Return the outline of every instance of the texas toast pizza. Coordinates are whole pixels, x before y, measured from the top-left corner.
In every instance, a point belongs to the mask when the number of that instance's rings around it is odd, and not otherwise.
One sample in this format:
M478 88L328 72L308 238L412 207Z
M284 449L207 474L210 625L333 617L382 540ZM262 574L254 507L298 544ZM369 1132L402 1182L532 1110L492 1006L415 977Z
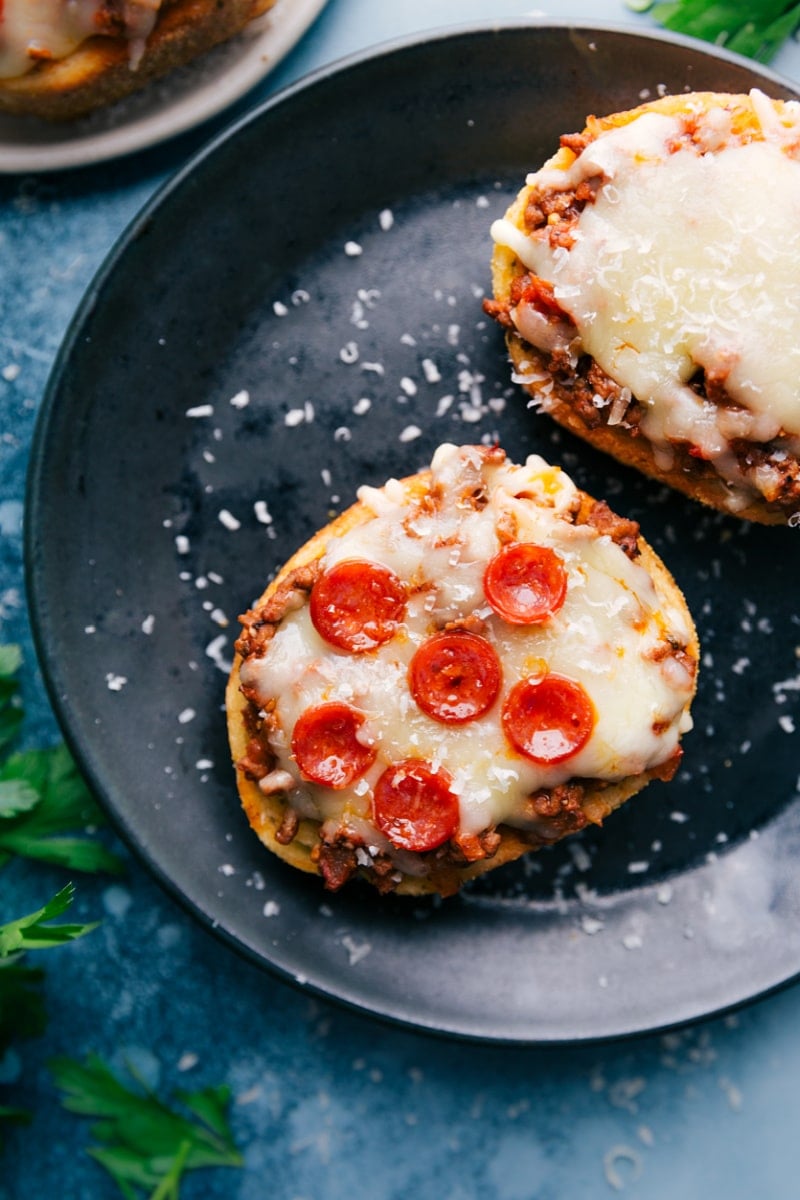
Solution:
M272 7L276 0L0 0L0 112L31 115L53 120L70 120L115 102L186 63L240 32L249 22Z
M226 694L228 729L241 804L263 844L293 866L319 874L331 890L360 875L384 892L453 894L465 880L602 820L654 778L671 779L681 758L680 737L690 726L698 653L696 634L685 601L665 566L630 522L578 489L563 471L535 455L514 466L499 447L442 445L427 472L358 491L358 501L297 551L245 615Z
M504 325L515 377L539 408L596 447L707 504L763 523L784 523L800 510L800 139L800 103L774 101L757 90L747 95L699 93L663 98L605 118L590 117L583 132L562 137L559 151L528 179L506 215L493 224L493 297L484 307Z

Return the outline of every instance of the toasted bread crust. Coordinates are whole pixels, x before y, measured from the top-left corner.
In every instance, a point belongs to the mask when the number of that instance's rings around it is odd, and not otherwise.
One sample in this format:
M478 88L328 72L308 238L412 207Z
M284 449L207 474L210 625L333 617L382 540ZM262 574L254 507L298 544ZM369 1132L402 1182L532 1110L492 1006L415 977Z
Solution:
M249 739L247 724L248 701L242 693L238 676L243 657L237 652L226 688L227 727L239 796L249 822L264 845L286 863L305 872L322 875L314 856L320 845L320 822L301 819L296 835L285 845L277 837L287 809L283 792L265 795L239 765L245 756ZM547 842L533 839L506 825L499 826L500 843L494 855L463 866L433 863L429 874L421 876L405 874L394 890L399 895L418 896L429 894L452 895L468 880L518 859L525 854L568 835L569 829ZM357 502L317 533L288 560L252 608L262 609L294 572L321 559L328 541L373 518L370 509ZM600 826L606 818L653 779L663 777L663 766L613 783L581 780L584 790L581 805L587 823ZM700 649L685 599L663 562L643 538L638 537L639 562L653 580L659 598L683 610L694 637L686 652L696 665ZM418 498L427 490L431 472L425 471L400 481L408 496Z
M68 121L119 101L239 33L252 20L270 9L276 0L173 0L162 7L141 59L135 69L130 66L130 45L126 38L101 36L89 38L66 58L40 63L25 75L0 81L0 112L18 115L30 115L54 121Z
M547 378L546 396L543 381L522 382L522 389L557 423L596 448L619 461L709 507L756 523L785 525L795 508L770 503L757 496L744 506L731 507L731 490L710 463L677 451L672 466L665 466L648 439L623 425L587 424L572 402L572 390L568 383L548 374L548 356L525 341L515 330L506 330L506 343L516 378L524 380L528 374ZM645 113L684 114L690 102L695 112L698 108L725 107L732 116L732 132L743 140L763 138L763 133L749 96L722 93L702 92L684 96L666 96L625 111L602 117L589 116L583 135L591 139L606 131L627 125ZM491 261L492 287L496 301L507 302L515 279L527 271L511 249L496 244ZM524 229L524 214L533 189L527 185L522 188L505 215L514 224ZM543 166L567 171L578 155L566 143ZM785 102L774 100L773 104L780 115Z
M628 466L706 506L730 515L730 493L723 480L702 460L693 461L689 470L683 464L683 458L676 458L676 465L665 467L657 461L651 444L645 437L632 437L624 427L603 425L589 427L570 403L570 393L556 382L547 400L546 413L557 423L597 449L611 456L623 465ZM521 376L529 373L532 364L540 373L547 370L547 358L510 331L506 336L506 345L514 369ZM762 500L754 499L751 503L736 510L735 515L740 518L764 525L785 525L788 519L785 510L772 507ZM524 382L523 389L538 403L541 393L541 384Z

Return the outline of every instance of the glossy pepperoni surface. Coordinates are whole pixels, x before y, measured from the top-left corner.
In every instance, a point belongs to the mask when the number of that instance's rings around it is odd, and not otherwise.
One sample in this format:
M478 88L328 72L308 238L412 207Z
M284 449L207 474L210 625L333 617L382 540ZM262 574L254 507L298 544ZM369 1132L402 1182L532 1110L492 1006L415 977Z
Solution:
M344 702L328 702L308 708L296 722L291 742L292 752L302 775L306 780L336 790L347 787L362 775L373 763L376 753L375 749L361 740L364 715Z
M394 765L386 770L376 784L373 800L373 817L377 826L396 848L417 852L432 850L443 844L457 832L459 823L458 799L451 790L449 776L443 771L436 771L426 762L414 758Z
M484 576L484 589L487 600L496 613L509 623L524 625L540 622L555 614L564 603L567 587L567 574L562 558L549 547L523 542L507 544L488 562Z
M422 644L416 652L409 667L409 688L418 706L430 717L445 724L463 724L484 714L495 702L501 683L501 667L495 650L485 638L463 630L439 632Z
M316 630L325 641L338 648L355 653L360 653L371 650L392 638L404 617L406 600L406 589L396 574L380 564L359 559L341 561L322 573L312 589L310 600L310 616Z
M528 759L542 765L558 764L567 760L579 752L591 736L596 720L595 708L585 690L579 683L556 674L550 674L543 677L523 680L510 691L503 708L502 722L505 733L514 747Z

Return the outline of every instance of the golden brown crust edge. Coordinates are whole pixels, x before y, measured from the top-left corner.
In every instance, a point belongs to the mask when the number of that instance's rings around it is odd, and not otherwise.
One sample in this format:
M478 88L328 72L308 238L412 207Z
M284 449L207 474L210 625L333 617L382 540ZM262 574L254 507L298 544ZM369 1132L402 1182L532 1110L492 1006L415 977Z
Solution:
M40 64L26 75L0 81L0 112L37 117L53 121L73 120L99 108L113 104L199 56L238 33L251 21L269 10L277 0L175 0L162 8L141 60L135 70L129 66L129 43L125 38L91 37L65 58Z
M281 844L275 836L283 820L286 805L280 794L264 795L259 788L236 764L244 758L248 740L244 720L247 704L238 684L241 657L236 653L228 681L225 696L228 734L240 800L251 826L265 847L291 866L308 873L322 875L312 857L312 851L319 843L319 822L302 820L296 835L288 845ZM465 882L513 861L538 848L508 826L500 826L501 842L493 856L462 867L448 865L435 869L426 877L405 875L394 891L399 895L418 896L436 894L447 896L456 893ZM321 557L330 538L340 536L371 518L370 510L358 501L318 532L287 561L255 604L255 609L266 603L294 570L312 563ZM586 787L582 807L589 823L597 825L661 773L658 768L613 784ZM644 539L639 537L639 560L653 580L659 597L682 610L693 633L692 644L686 649L696 663L699 658L699 645L687 604L675 581L660 558ZM422 494L430 478L430 471L425 471L401 481L408 494Z
M643 436L633 436L622 426L599 425L589 428L570 404L568 394L562 391L555 379L553 389L543 396L541 383L521 383L522 389L558 424L602 452L706 506L731 515L730 490L712 468L698 459L690 472L679 465L668 468L659 464L650 442ZM744 134L750 130L757 136L760 126L749 97L726 93L703 92L659 98L632 109L602 117L590 116L583 132L592 135L628 124L647 111L668 115L686 112L689 102L696 107L726 106L732 113L734 131ZM494 248L491 265L492 283L495 300L507 301L514 277L525 273L525 268L509 248L498 245ZM506 344L517 377L533 372L544 375L547 370L546 357L512 331L506 333ZM760 524L786 525L786 510L769 506L764 500L754 499L749 505L737 509L734 516ZM525 185L505 215L513 222L520 225L531 188ZM575 159L575 153L566 146L561 148L543 166L567 169ZM783 108L783 101L772 101L778 112Z
M690 473L677 466L666 468L657 462L650 442L644 437L632 437L623 427L602 425L590 429L568 402L554 397L558 390L557 382L541 407L555 422L597 449L609 455L625 466L630 467L706 506L723 513L764 525L786 525L788 515L784 510L772 508L763 501L756 500L732 513L729 503L730 492L720 477L700 467ZM540 372L546 371L546 359L517 335L507 332L506 344L511 361L518 376L528 374L532 365ZM520 386L538 405L542 402L541 383L524 383Z

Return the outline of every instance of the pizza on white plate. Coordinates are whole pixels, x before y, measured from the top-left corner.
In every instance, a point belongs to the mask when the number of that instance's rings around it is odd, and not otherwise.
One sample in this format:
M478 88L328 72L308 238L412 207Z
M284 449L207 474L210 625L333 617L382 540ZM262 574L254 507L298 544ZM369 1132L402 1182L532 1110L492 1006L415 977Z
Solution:
M0 112L68 122L118 101L193 60L242 31L250 22L270 9L276 0L0 0Z

